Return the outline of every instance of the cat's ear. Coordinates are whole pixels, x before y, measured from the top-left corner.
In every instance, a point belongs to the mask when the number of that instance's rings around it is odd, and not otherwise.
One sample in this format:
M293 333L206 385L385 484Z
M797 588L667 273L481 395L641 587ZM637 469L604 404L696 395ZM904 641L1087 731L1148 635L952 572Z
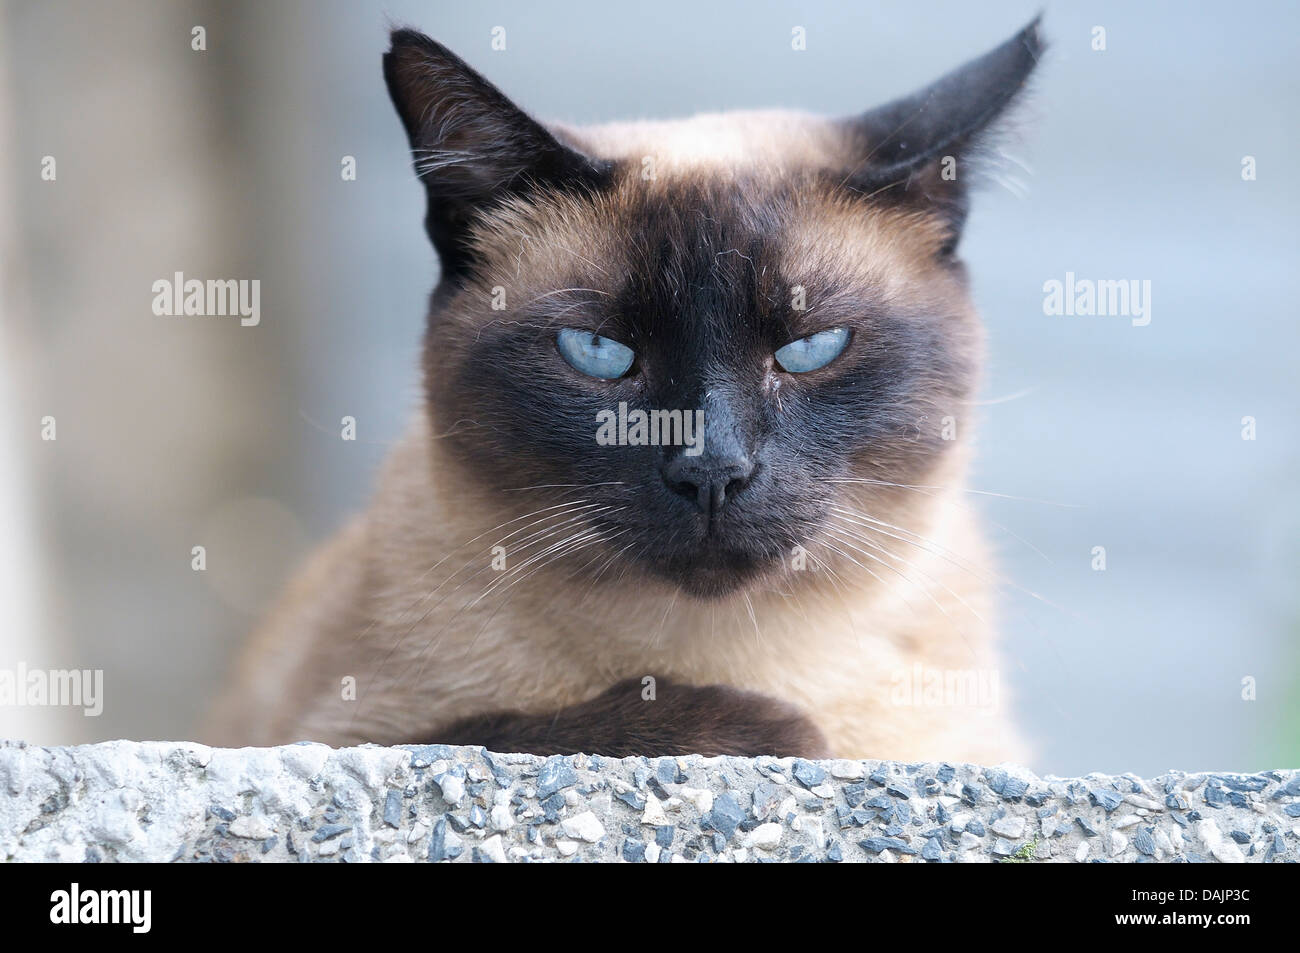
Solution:
M944 251L950 251L959 238L968 209L968 188L980 151L992 128L1025 86L1045 46L1037 18L1010 39L984 55L965 64L920 91L842 122L852 144L851 156L862 156L844 181L853 190L885 200L900 201L938 213L949 225L951 238Z
M465 234L476 212L509 197L540 189L561 189L581 185L597 187L608 173L608 163L593 160L560 143L544 128L447 48L415 30L399 29L391 34L391 49L384 55L384 72L389 92L410 141L415 169L426 188L429 203L425 226L442 260L444 276L458 277L472 264Z

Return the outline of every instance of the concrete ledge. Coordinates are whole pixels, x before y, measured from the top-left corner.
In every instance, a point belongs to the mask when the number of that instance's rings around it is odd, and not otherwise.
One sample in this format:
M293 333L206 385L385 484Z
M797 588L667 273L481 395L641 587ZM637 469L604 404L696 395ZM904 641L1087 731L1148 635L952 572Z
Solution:
M1300 771L1272 771L1251 775L1170 773L1152 780L1094 775L1078 779L1041 778L1012 766L723 758L608 759L583 756L544 759L441 746L331 748L310 743L267 749L214 749L194 744L121 742L53 749L0 742L0 861L597 861L670 862L793 861L1295 861L1300 858Z

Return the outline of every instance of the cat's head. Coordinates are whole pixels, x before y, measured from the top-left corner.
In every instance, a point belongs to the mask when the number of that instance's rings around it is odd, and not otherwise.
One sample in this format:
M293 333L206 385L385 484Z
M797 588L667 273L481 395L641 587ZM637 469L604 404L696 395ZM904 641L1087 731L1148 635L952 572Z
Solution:
M835 534L854 514L889 525L915 496L888 485L924 486L950 452L965 420L979 365L980 331L956 253L977 153L989 128L1022 89L1042 49L1036 21L1006 43L912 96L848 119L831 120L795 113L737 113L583 128L542 127L447 49L417 32L397 30L383 66L428 196L426 227L442 261L442 279L433 296L424 356L427 396L440 446L485 499L516 500L520 511L552 505L570 520L565 534L548 543L670 580L696 596L722 595L819 554L849 556Z

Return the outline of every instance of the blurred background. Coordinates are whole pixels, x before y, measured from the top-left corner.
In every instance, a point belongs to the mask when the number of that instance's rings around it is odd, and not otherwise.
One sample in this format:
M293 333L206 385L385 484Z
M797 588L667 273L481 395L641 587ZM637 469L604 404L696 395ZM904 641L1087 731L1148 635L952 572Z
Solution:
M4 2L0 21L0 667L104 669L106 706L98 719L57 708L0 707L0 735L47 743L188 736L244 635L305 552L366 501L373 472L417 400L416 348L437 264L422 231L423 199L379 69L389 24L411 24L444 41L536 116L579 122L771 106L847 115L909 91L1008 37L1040 9L1038 2L549 3L117 2ZM1297 344L1297 33L1300 10L1292 3L1047 3L1044 29L1052 44L1003 174L977 197L963 247L991 335L976 468L972 503L988 516L1008 580L1002 603L1009 694L1040 748L1038 772L1244 770L1300 765L1300 535ZM261 279L261 322L154 315L152 283L180 271L189 277ZM1066 275L1151 280L1151 319L1044 316L1043 283ZM344 414L359 422L356 442L337 439ZM1242 157L1255 156L1257 179L1242 180ZM207 570L191 569L194 546L206 547ZM793 27L805 27L807 50L791 50ZM42 418L55 417L57 440L42 440ZM1256 418L1257 440L1241 439L1245 416ZM1092 569L1095 546L1106 547L1106 571ZM496 26L505 27L506 50L490 47Z

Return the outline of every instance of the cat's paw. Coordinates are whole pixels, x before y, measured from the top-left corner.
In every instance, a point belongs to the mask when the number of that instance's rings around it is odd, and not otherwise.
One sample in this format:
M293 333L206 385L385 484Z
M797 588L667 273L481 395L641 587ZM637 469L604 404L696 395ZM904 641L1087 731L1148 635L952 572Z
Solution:
M822 758L830 755L822 732L798 708L778 699L722 685L690 686L659 678L652 693L644 691L641 679L633 678L618 683L589 701L548 713L497 712L465 718L435 733L430 740L438 743L482 745L490 750L543 755L585 753L614 757L683 755L688 754Z

